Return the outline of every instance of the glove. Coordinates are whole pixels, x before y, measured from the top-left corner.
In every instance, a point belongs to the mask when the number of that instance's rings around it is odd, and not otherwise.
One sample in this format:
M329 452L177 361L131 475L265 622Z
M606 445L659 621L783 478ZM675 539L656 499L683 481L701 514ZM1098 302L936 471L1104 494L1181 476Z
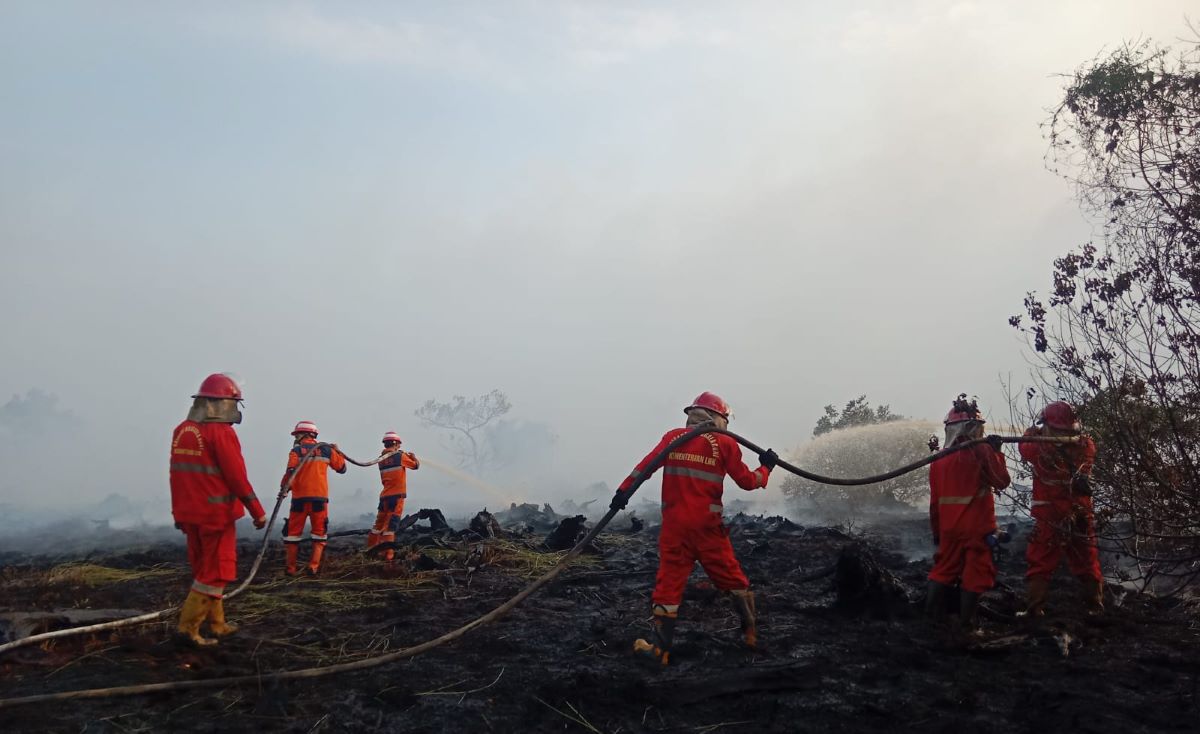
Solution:
M997 453L1001 453L1003 444L1002 437L996 434L991 434L986 437L987 444Z
M928 448L931 453L937 453L940 449L940 442L938 436L934 435L931 435L928 441Z
M768 449L759 454L760 464L769 470L773 469L779 462L779 458L776 452L772 449Z
M265 515L258 517L253 519L253 524L255 528L260 530L266 527L267 519Z
M624 510L627 505L633 493L619 490L615 494L610 504L610 509Z

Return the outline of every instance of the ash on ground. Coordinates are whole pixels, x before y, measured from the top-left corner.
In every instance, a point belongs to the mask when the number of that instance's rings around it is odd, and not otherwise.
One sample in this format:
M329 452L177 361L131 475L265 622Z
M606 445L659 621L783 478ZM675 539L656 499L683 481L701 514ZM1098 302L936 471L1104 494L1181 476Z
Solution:
M857 533L741 514L727 518L731 539L757 594L762 651L749 652L738 643L738 622L728 602L697 568L687 588L670 668L643 666L630 653L633 640L650 633L650 599L657 562L655 519L622 514L562 575L502 620L437 650L388 666L309 681L0 709L0 727L7 731L121 732L126 731L517 731L530 732L863 731L1010 732L1027 730L1130 732L1195 731L1200 670L1200 635L1183 602L1117 593L1101 618L1086 618L1072 578L1056 577L1048 618L1031 628L1016 619L1023 589L1023 533L999 554L1000 584L985 596L984 637L964 650L919 614L929 562L911 553L913 538L927 534L923 515L893 519ZM590 525L583 508L560 515L547 505L517 505L452 529L434 510L399 533L393 563L365 553L363 536L333 537L319 578L285 578L281 545L272 544L261 573L247 592L227 604L227 613L242 629L215 648L198 650L174 643L167 622L16 650L0 658L4 698L83 688L262 673L352 661L424 642L487 613L550 568ZM82 608L150 611L177 604L186 594L189 572L180 546L161 544L74 560L21 557L0 568L5 591L0 622L27 635L35 613L45 629L77 617L63 611ZM260 536L242 534L238 572L246 574Z

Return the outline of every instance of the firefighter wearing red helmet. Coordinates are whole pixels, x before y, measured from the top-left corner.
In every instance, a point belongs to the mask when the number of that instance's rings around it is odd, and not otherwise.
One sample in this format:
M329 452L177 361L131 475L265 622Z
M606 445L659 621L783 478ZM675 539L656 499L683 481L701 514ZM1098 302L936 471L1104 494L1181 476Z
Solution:
M306 570L309 575L317 575L328 538L328 485L327 472L331 468L340 475L348 470L346 460L335 444L317 443L318 429L312 421L299 421L293 430L294 445L289 453L287 467L281 481L281 488L287 487L290 479L290 490L292 497L288 519L283 529L286 558L286 573L294 577L298 572L299 547L306 522L310 524L311 554ZM304 466L297 471L303 461Z
M1030 464L1033 475L1031 511L1035 524L1027 550L1027 615L1042 616L1051 578L1065 556L1069 571L1081 581L1084 601L1091 613L1103 611L1103 575L1100 567L1090 480L1097 449L1093 439L1082 432L1082 427L1074 408L1066 402L1056 401L1045 406L1038 424L1025 431L1026 436L1078 436L1078 441L1070 444L1022 443L1019 448L1021 458Z
M396 529L404 516L404 507L407 494L406 474L408 469L417 470L420 466L420 462L414 454L400 450L402 441L399 435L392 430L383 435L383 455L391 454L378 464L382 485L375 524L368 534L367 541L368 549L380 543L392 543L395 539ZM391 561L394 557L395 550L390 548L383 552L385 559Z
M187 537L188 559L193 572L193 584L181 610L178 631L199 646L215 644L216 640L200 636L200 627L207 620L213 635L220 637L233 633L237 628L225 620L223 605L224 588L236 579L236 521L249 509L255 527L261 529L266 524L266 515L248 479L239 440L232 426L240 422L242 417L238 405L242 398L241 388L231 376L219 373L208 376L193 397L193 403L186 419L175 428L172 439L169 472L173 515L176 525Z
M938 548L928 579L926 614L938 620L944 615L946 595L955 583L960 583L959 618L961 631L968 633L974 630L974 618L980 595L995 586L996 571L988 539L997 532L993 492L1009 486L1010 478L998 436L989 436L989 443L976 445L939 458L930 465L930 519L933 541ZM985 421L974 400L967 402L965 394L960 394L944 421L946 447L983 437Z
M722 516L723 479L728 474L744 491L765 487L778 457L772 449L759 454L761 466L752 471L743 463L741 449L734 439L724 434L706 433L695 437L672 451L663 464L662 503L662 526L659 538L660 561L652 601L654 627L653 642L640 639L634 643L635 653L649 657L664 665L668 665L678 613L688 578L698 560L716 588L730 594L740 620L745 643L752 648L757 645L755 601L749 582L734 553ZM687 416L686 427L669 430L653 450L638 464L619 488L614 503L621 504L621 493L628 494L635 482L641 480L651 462L669 443L701 424L710 423L726 429L731 412L727 402L711 392L704 392L683 410Z

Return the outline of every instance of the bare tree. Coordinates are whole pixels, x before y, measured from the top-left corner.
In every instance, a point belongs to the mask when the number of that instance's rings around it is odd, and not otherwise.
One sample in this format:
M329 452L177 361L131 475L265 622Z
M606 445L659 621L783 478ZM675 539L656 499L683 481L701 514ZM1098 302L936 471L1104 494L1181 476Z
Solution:
M428 400L413 413L425 425L448 430L451 448L458 455L460 465L478 474L486 470L495 459L488 447L488 442L481 437L479 432L493 420L505 414L512 408L506 395L498 389L480 396L468 399L460 395L453 396L449 401Z
M1147 43L1124 47L1081 67L1068 84L1063 101L1049 121L1049 166L1073 183L1083 207L1102 227L1099 242L1087 242L1054 262L1053 289L1047 298L1030 292L1024 303L1024 313L1009 320L1029 337L1040 382L1025 395L1038 403L1063 398L1080 406L1085 424L1098 440L1100 450L1094 471L1095 499L1102 536L1132 559L1120 571L1144 584L1167 576L1182 585L1200 576L1200 42L1192 42L1180 53Z

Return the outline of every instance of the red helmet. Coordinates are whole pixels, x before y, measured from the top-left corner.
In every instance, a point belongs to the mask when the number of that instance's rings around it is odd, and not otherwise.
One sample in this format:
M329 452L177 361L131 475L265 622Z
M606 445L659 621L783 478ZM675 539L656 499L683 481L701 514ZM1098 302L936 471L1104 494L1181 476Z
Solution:
M314 436L318 435L318 430L314 422L308 421L299 421L296 425L292 432L293 436L304 433L308 433Z
M403 442L400 437L395 431L389 431L384 434L382 441L383 443L387 443L393 441L399 444Z
M1042 415L1042 422L1051 428L1078 432L1082 429L1074 408L1068 403L1063 401L1057 401L1049 404L1044 408Z
M945 425L969 421L973 421L984 422L983 414L977 409L967 410L962 410L952 409L947 415L944 421Z
M718 414L727 419L728 419L731 412L729 405L722 398L711 392L704 392L695 398L689 406L684 409L685 414L694 408L702 408Z
M214 373L205 378L193 398L227 399L242 400L242 394L240 386L232 377L224 373Z

